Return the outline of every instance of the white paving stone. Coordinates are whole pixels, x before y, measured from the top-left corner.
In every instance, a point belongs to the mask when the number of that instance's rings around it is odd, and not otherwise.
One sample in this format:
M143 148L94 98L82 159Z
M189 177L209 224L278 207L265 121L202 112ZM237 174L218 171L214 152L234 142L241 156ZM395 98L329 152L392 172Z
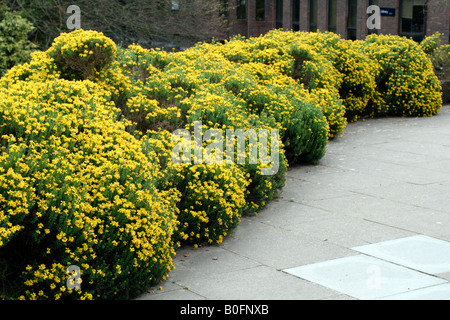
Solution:
M450 283L446 283L444 284L438 285L415 290L408 292L386 297L385 297L380 300L450 300Z
M382 259L420 271L431 274L436 274L450 272L450 242L445 241L422 235L414 236L367 245L352 248L353 250Z
M384 297L407 292L418 289L440 284L447 283L446 280L419 272L408 268L379 259L361 254L356 255L283 270L288 273L323 286L359 299L376 299Z

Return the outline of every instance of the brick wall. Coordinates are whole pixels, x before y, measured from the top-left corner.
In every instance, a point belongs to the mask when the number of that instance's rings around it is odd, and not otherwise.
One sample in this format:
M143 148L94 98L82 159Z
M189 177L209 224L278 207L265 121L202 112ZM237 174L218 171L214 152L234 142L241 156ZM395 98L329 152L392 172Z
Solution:
M337 6L336 31L337 34L341 35L341 37L345 38L347 33L346 29L347 9L347 0L337 0Z
M266 0L265 17L265 21L256 21L256 0L247 0L247 19L242 20L238 20L236 14L236 8L230 9L229 15L230 21L230 35L240 34L246 36L258 36L267 32L275 27L276 11L276 0ZM438 31L444 34L443 39L446 44L449 41L450 1L444 0L428 0L427 11L426 30L426 34L430 35ZM400 0L378 0L379 7L395 8L395 17L385 16L381 16L381 29L377 31L380 34L398 34L400 22ZM342 37L347 39L348 0L337 0L336 33ZM366 9L369 5L369 0L358 0L357 17L357 38L362 39L369 33L366 24L368 16ZM328 0L318 0L318 29L321 31L326 31L328 27ZM300 30L305 31L309 31L309 0L300 0ZM283 0L283 28L289 31L292 27L292 0ZM230 0L234 5L236 0Z
M309 1L300 1L300 30L309 30Z
M318 4L317 27L319 31L326 31L328 27L328 0L317 0Z
M275 27L275 1L271 0L265 0L265 21L256 21L256 1L248 1L248 37L254 36L258 36L267 32Z
M443 39L444 43L448 43L450 34L449 35L450 29L450 2L447 0L434 0L429 2L427 9L428 13L428 17L426 25L426 34L429 35L439 32L444 34Z
M367 13L367 9L369 5L369 0L363 0L359 1L359 0L356 2L358 3L357 12L357 39L363 39L368 34L367 23L368 14Z
M395 16L393 17L385 16L381 16L381 28L378 33L381 34L398 34L399 30L400 8L400 1L398 0L392 1L394 0L379 0L379 6L381 7L394 8L395 10Z
M235 7L236 1L232 0L229 1L233 1L232 5L230 5L229 16L229 20L230 22L229 27L229 31L230 35L238 35L247 36L248 32L248 26L247 19L237 19L237 12Z

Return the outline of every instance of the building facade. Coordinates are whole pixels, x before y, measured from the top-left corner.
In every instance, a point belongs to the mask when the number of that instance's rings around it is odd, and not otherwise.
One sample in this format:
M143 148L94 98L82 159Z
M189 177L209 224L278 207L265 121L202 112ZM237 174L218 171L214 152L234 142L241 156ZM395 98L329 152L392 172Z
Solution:
M369 33L392 34L410 37L419 42L425 36L439 32L443 34L443 42L448 44L450 32L450 0L444 0L229 0L230 6L228 12L230 24L230 35L242 35L247 37L258 36L265 33L274 28L282 28L286 30L315 31L332 31L347 39L364 39ZM373 4L380 8L379 28L368 27L367 21L376 12L367 9Z

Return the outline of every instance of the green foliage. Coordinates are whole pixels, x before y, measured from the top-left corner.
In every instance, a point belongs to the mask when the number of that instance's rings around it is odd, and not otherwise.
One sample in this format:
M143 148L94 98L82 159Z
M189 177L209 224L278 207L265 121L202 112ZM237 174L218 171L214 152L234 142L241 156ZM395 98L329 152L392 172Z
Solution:
M26 62L30 60L30 53L34 51L37 47L28 40L28 36L34 29L31 23L25 19L21 17L18 13L10 12L8 7L3 3L0 4L0 77L9 69L16 65Z
M441 44L441 37L444 35L438 32L430 36L426 36L421 42L420 45L421 49L427 54L430 55L436 51L437 50L438 50Z
M450 44L443 45L441 41L443 34L439 33L436 33L431 36L423 38L425 39L420 43L420 46L428 56L432 63L435 73L440 80L450 81Z

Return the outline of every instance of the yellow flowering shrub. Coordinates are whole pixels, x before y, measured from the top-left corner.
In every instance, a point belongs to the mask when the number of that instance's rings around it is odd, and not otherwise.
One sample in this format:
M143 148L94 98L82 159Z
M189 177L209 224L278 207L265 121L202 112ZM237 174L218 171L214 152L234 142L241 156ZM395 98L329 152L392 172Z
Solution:
M253 129L282 129L272 116L256 112L257 103L253 103L247 92L254 91L255 97L263 93L257 89L257 83L251 73L230 62L221 55L215 46L204 44L171 57L165 73L169 76L172 88L176 89L176 95L182 97L179 106L181 113L181 118L186 122L186 128L193 134L193 126L196 121L201 121L205 130L212 128L220 129L225 135L226 129L240 129L244 130ZM280 140L279 169L274 175L261 175L262 163L246 163L239 166L249 179L248 191L245 196L246 201L243 213L254 213L260 210L279 193L279 189L284 186L287 164L282 142ZM173 80L176 74L177 82ZM224 150L226 150L225 141L224 142Z
M333 64L312 45L300 38L296 32L289 32L278 30L273 30L263 36L251 38L244 41L238 38L232 39L219 48L223 55L231 61L237 62L252 72L265 84L284 86L291 86L290 95L294 90L301 100L307 100L322 109L329 126L328 139L341 134L346 125L346 121L343 111L345 111L338 90L342 81L340 73L334 68ZM310 97L309 93L317 89L324 89L331 92L326 99L318 99L317 94ZM272 72L262 71L264 65ZM290 148L291 144L285 142L286 148ZM242 50L237 50L240 43ZM242 51L248 51L248 54L243 54ZM286 78L294 79L294 83ZM306 157L300 157L302 162ZM281 110L288 110L282 107ZM319 160L320 156L314 160ZM322 93L319 97L323 97Z
M149 132L142 140L144 152L150 152L158 155L158 163L160 167L165 169L160 173L165 177L159 180L159 187L163 190L177 189L181 197L178 204L177 223L178 227L174 236L174 240L180 243L187 244L221 243L224 238L239 222L246 204L247 188L250 182L241 168L237 164L214 163L195 163L192 152L192 163L172 163L171 152L177 142L171 140L171 133L167 130L157 132Z
M267 100L262 114L273 117L280 127L280 134L287 160L290 164L307 163L316 163L324 156L329 135L329 125L322 109L313 103L308 94L297 83L293 82L290 86L281 85L278 83L273 83L267 84L264 88ZM259 95L259 99L263 95Z
M55 39L52 45L47 51L48 56L54 59L54 61L63 78L71 80L77 80L92 79L96 77L101 70L109 65L115 60L117 49L115 43L110 39L104 36L101 32L91 31L87 31L79 29L68 33L63 33Z
M442 44L441 42L441 38L443 34L439 32L437 32L430 36L425 36L423 40L421 41L419 45L422 50L427 54L430 55L434 52L437 51Z
M0 297L10 299L121 299L135 296L152 284L164 279L173 267L172 258L179 243L201 244L218 243L238 224L242 215L256 213L278 195L286 180L285 174L289 164L318 162L325 154L328 140L342 134L347 123L363 116L396 115L434 115L441 105L439 84L423 48L407 39L391 36L369 36L366 41L350 42L332 34L273 31L264 36L245 39L237 36L224 43L200 44L183 52L171 53L132 45L127 48L119 47L99 32L77 30L58 37L48 51L33 53L30 62L11 68L0 81L0 279ZM183 128L192 138L199 122L201 135L211 128L223 133L223 161L207 162L218 154L204 154L212 139L201 140L203 161L197 164L195 139L191 139L189 155L191 163L173 163L172 152L177 143L171 133ZM280 133L265 141L259 136L256 141L258 148L263 143L270 145L267 156L277 163L276 171L268 175L262 173L271 165L260 160L250 162L250 136L245 137L245 159L241 163L236 156L237 144L228 149L226 132L240 129ZM69 266L78 266L82 290L67 285ZM232 163L225 162L229 154L234 155Z
M247 113L255 115L266 120L272 128L279 129L286 157L290 163L316 162L323 156L328 137L328 126L320 108L311 103L308 93L303 86L290 77L282 74L259 62L252 62L227 68L228 72L224 75L219 83L225 88L227 92L219 92L220 97L231 93L238 101L233 108L227 108L238 118ZM235 127L242 126L243 120L233 122ZM225 121L229 121L229 114L224 114ZM204 114L207 108L200 108ZM308 121L312 118L316 121ZM217 122L218 118L213 120ZM318 143L309 143L314 141Z
M243 172L237 165L232 164L228 165L214 164L181 164L176 167L177 172L172 183L176 184L177 188L181 193L182 197L179 203L179 220L178 239L180 242L197 244L204 243L221 243L226 235L239 223L246 201L246 189L248 185L248 181Z
M336 83L336 88L345 108L345 116L349 122L357 120L359 115L363 114L366 106L373 96L375 89L375 81L373 72L374 68L374 61L371 60L356 47L353 41L341 39L336 33L328 32L299 32L295 34L295 40L313 46L315 51L319 52L326 60L330 62L339 75L340 82ZM337 127L344 125L344 122ZM340 110L339 106L335 109Z
M450 44L443 45L442 40L443 34L438 32L430 36L425 37L420 44L421 49L425 52L432 63L434 72L440 81L442 88L442 102L445 104L450 102Z
M431 61L427 58L426 54L417 43L412 40L403 37L388 35L369 35L363 44L362 49L369 58L377 62L377 66L375 79L377 87L374 97L370 102L365 112L371 116L393 115L400 116L431 116L438 113L442 105L441 88L439 81L434 73Z
M329 90L322 88L312 89L309 95L309 100L313 102L316 105L321 106L324 115L329 127L329 132L328 136L330 140L338 136L342 136L344 132L345 128L347 124L346 111L347 110L339 96L338 92L334 90Z
M154 160L155 154L143 154L139 141L125 131L125 125L115 120L118 112L109 100L108 93L90 81L49 80L44 82L18 82L0 90L0 138L2 148L0 172L0 259L11 282L0 290L5 298L44 299L90 298L94 299L125 298L136 295L150 285L163 279L172 268L172 257L174 253L173 235L176 225L178 194L173 190L159 190L155 188L159 168ZM82 290L67 290L66 283L68 276L66 270L71 264L81 267Z
M102 70L94 81L113 94L112 99L120 111L119 120L128 121L127 130L131 133L136 133L141 136L148 130L162 129L173 130L182 125L180 110L178 106L181 96L176 88L172 86L168 72L162 71L169 62L167 53L156 49L147 50L137 45L132 45L125 49L119 47L117 53L117 61L113 61L109 67Z
M210 88L208 91L199 91L196 95L186 98L182 101L182 109L188 109L186 116L187 123L185 128L194 136L195 124L199 122L202 124L202 133L209 129L217 129L222 133L223 145L223 163L235 150L228 149L226 138L227 130L242 130L245 132L250 129L254 130L263 129L270 130L278 127L273 118L249 114L245 107L245 104L239 100L229 92L222 90ZM279 147L279 154L277 154L278 170L272 175L262 175L261 172L263 165L258 157L257 163L250 163L248 155L250 146L250 141L247 136L245 140L246 153L245 163L239 163L236 157L233 161L238 168L232 170L241 170L248 181L247 190L241 193L245 200L243 207L237 210L247 214L255 213L262 209L265 205L279 193L279 189L283 187L285 182L285 174L287 167L287 163L284 153L282 141L278 141ZM191 147L192 155L191 163L195 163L194 152L194 146ZM204 148L211 142L207 141L202 144ZM194 179L196 176L188 175L188 180ZM272 158L272 150L268 150L269 152L268 156ZM186 182L179 184L184 188ZM181 181L178 179L168 179L168 180ZM184 221L180 221L181 226ZM270 140L266 143L270 144ZM180 201L183 203L188 201Z
M0 80L0 85L3 86L14 83L18 81L44 81L48 79L56 79L60 78L60 74L58 71L53 58L49 57L46 52L36 51L31 53L31 61L14 67L5 73L5 74Z

